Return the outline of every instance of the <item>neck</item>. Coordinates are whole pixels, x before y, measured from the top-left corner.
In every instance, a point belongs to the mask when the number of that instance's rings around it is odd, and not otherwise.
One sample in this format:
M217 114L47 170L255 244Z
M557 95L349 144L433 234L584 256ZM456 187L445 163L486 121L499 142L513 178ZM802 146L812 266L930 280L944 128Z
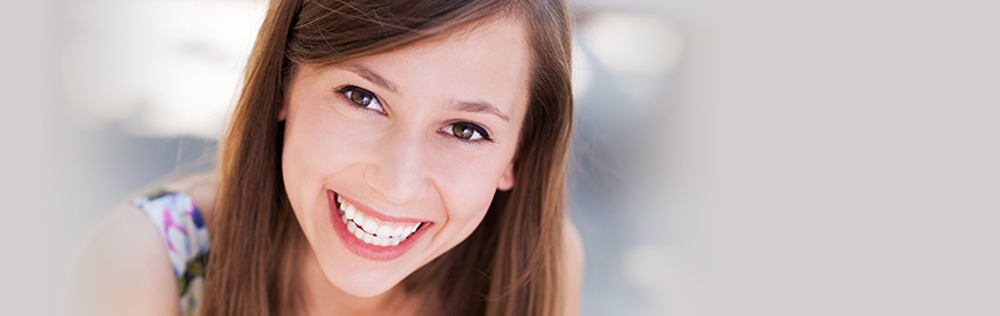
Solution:
M301 282L297 282L302 286L299 293L303 295L303 305L301 310L304 315L349 315L353 316L372 315L413 315L419 305L419 301L411 295L407 295L400 284L377 296L364 298L351 295L341 290L330 283L321 269L314 253L307 241L301 244L303 256L299 262L299 267Z

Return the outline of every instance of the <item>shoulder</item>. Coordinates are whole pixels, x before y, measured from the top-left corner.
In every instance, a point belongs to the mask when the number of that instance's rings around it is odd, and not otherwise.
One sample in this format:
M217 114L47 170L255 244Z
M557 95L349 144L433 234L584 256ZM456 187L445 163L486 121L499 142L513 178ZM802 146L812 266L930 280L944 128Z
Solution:
M202 214L206 217L206 221L210 221L215 212L215 204L218 186L217 175L214 173L201 173L199 174L187 175L165 180L156 184L156 186L166 191L183 192L189 196Z
M131 200L140 194L135 194L117 206L98 226L89 237L74 264L73 277L75 304L83 314L104 315L124 315L160 313L167 315L176 315L180 313L177 282L165 243L147 214L131 204ZM161 181L152 185L167 190L184 192L192 197L196 206L207 216L214 204L214 176L196 175Z
M122 203L100 224L87 241L74 266L74 291L78 307L86 315L120 315L145 314L154 311L162 311L164 315L175 315L180 313L178 302L176 281L168 257L166 247L153 225L144 213L129 204Z
M567 218L564 223L563 234L563 251L565 307L564 308L564 315L579 315L581 290L583 280L585 256L583 243L578 230L571 220Z

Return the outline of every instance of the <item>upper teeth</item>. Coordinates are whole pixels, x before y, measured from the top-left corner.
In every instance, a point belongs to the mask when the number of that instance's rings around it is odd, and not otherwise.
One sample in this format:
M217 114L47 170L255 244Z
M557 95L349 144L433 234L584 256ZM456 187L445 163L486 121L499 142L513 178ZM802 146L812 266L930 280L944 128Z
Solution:
M355 235L358 239L370 244L378 246L394 246L403 241L420 227L421 223L393 227L392 225L388 224L379 225L373 218L367 218L351 204L338 196L336 200L340 203L339 207L341 211L342 220L346 223L349 232Z

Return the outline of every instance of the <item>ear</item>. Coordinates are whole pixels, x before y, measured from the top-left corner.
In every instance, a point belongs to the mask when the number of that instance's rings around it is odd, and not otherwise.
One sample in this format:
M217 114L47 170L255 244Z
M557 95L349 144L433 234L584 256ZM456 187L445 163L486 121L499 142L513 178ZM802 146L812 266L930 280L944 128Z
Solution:
M278 105L279 107L277 115L278 121L281 122L286 120L288 113L288 109L285 103L286 102L280 102L282 103Z
M503 173L498 183L497 188L502 191L506 191L511 189L513 187L515 179L514 178L514 161L511 161Z

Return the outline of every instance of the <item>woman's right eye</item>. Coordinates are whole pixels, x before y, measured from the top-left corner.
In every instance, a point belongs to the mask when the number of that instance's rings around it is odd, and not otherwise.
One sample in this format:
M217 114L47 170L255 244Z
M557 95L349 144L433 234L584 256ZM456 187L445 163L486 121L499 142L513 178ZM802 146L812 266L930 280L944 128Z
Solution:
M357 106L377 111L384 114L385 112L378 98L374 93L362 88L354 86L346 86L337 90L337 92L341 94L349 101Z

